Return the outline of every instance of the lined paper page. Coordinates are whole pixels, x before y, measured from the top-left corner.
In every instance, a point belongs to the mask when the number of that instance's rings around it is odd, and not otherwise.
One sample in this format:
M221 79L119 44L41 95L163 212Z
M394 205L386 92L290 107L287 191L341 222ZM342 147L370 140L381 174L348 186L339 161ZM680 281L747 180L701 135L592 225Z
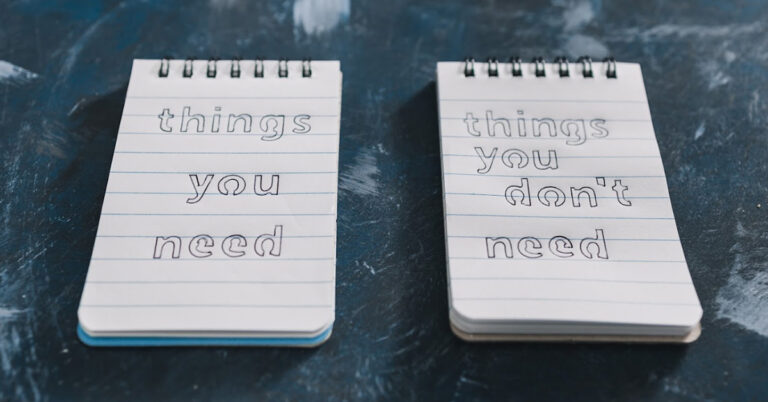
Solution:
M702 313L687 267L678 236L662 164L652 124L639 64L618 63L618 79L609 79L597 70L594 78L584 78L573 64L570 78L560 78L553 65L547 65L547 77L536 78L531 65L523 63L523 77L513 77L508 64L499 67L499 77L489 77L480 63L475 77L464 77L462 63L438 63L438 86L450 297L453 312L465 320L479 322L529 321L582 322L651 325L694 326Z
M334 318L336 219L341 72L337 61L312 62L312 78L302 78L300 62L289 62L288 78L278 78L277 62L264 62L264 78L254 78L255 62L241 61L241 78L230 77L230 61L219 61L216 78L206 77L206 61L195 62L192 78L182 78L183 61L171 61L168 78L158 78L159 60L135 60L102 209L99 226L79 312L81 326L90 333L171 333L189 332L209 334L316 334L330 327Z

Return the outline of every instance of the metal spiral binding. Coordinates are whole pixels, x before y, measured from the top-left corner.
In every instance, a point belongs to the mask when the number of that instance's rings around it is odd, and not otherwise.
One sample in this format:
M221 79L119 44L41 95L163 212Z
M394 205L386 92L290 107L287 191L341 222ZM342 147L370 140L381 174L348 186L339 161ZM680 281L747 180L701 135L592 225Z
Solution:
M522 65L521 58L519 57L514 56L509 59L509 63L510 63L512 67L511 71L513 76L516 77L521 77L522 75Z
M538 77L546 77L546 62L544 58L542 57L536 57L532 59L532 63L534 63L535 67L535 76Z
M557 65L557 73L560 78L569 78L571 75L571 61L565 56L559 56L554 59L553 63ZM584 78L595 78L595 72L592 59L588 56L581 56L574 62L581 65L581 73ZM533 72L536 77L546 77L547 69L547 62L545 58L541 57L534 57L530 62L533 66ZM510 71L513 77L523 77L523 71L521 57L514 56L507 59L511 69L503 71ZM606 57L602 62L605 67L605 73L607 78L612 79L617 79L617 65L614 57ZM476 77L475 63L475 59L471 57L466 57L463 61L463 73L465 77ZM499 63L497 58L490 56L487 60L487 71L488 77L499 77ZM577 69L573 74L577 74Z
M569 63L567 57L563 56L555 58L555 63L559 64L558 65L558 71L559 75L561 78L568 77L570 76L569 65Z
M215 78L217 74L217 64L218 58L210 57L207 63L207 67L206 74L207 78Z
M464 59L464 73L465 77L474 77L475 75L475 69L474 65L475 63L475 59L470 57Z
M592 61L591 57L587 56L582 56L578 58L577 62L581 63L582 65L582 73L584 78L594 78L592 63Z
M158 71L158 75L160 78L164 78L168 76L170 68L170 58L168 57L163 57L165 58L161 59L161 63L160 67Z
M241 58L239 57L233 57L231 61L230 77L233 78L240 78L241 74L240 62Z
M489 77L497 77L499 76L498 69L498 59L494 57L490 57L487 61L488 65L488 73Z
M612 57L607 57L602 61L607 64L606 65L606 76L609 78L613 78L613 79L617 78L616 63L615 59Z
M211 57L207 60L206 67L206 78L216 78L218 73L218 63L220 59L216 57ZM163 78L169 78L172 57L165 57L160 60L160 65L158 69L158 77ZM230 78L240 78L242 74L241 61L242 57L232 57L230 65ZM184 60L183 64L182 77L187 78L192 78L194 71L194 64L195 58L189 57ZM307 58L301 60L301 73L303 78L311 78L313 73L311 59ZM278 77L283 78L287 78L289 74L288 65L288 59L282 57L278 62ZM265 73L264 62L263 58L255 58L254 78L263 78Z
M311 60L310 58L306 58L302 60L302 77L307 78L311 77L312 75Z
M278 77L283 78L287 78L288 76L288 72L287 59L283 58L281 58L278 62Z
M264 69L263 58L256 58L255 61L254 77L259 78L263 78L264 76Z
M185 60L184 64L183 73L183 77L186 78L191 78L193 73L193 64L194 58L189 57Z

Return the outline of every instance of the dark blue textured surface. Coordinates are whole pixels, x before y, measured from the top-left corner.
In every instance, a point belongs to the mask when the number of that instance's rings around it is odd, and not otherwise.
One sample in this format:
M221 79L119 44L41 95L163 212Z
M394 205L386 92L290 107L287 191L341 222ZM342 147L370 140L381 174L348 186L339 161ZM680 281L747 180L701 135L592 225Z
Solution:
M768 5L758 0L725 2L695 1L539 2L377 1L353 2L349 17L333 18L334 1L316 1L318 13L300 14L304 0L257 2L233 0L147 2L27 0L0 3L0 149L2 153L0 197L0 400L153 399L436 399L442 400L567 398L585 400L608 399L762 399L768 395L768 41ZM341 59L344 75L338 232L337 319L329 342L315 350L227 348L89 349L76 339L76 310L92 248L132 58L233 56ZM555 56L562 53L575 56L585 53L641 63L682 242L705 311L702 337L693 345L467 344L452 336L448 326L437 120L434 80L435 61L473 56Z

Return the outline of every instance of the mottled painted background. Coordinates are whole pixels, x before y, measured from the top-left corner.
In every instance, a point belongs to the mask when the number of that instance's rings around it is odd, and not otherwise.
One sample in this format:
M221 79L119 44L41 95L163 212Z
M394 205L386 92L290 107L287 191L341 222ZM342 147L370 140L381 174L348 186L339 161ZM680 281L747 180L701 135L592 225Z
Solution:
M563 398L574 399L762 399L768 396L768 4L763 1L525 1L373 1L325 0L267 1L227 0L154 2L11 0L0 5L0 400L207 399L437 399L442 400ZM341 59L344 75L338 233L337 321L329 343L315 350L211 348L91 349L76 340L76 309L87 268L133 57L242 57ZM467 344L454 337L448 327L437 118L434 81L435 61L514 54L528 57L588 54L641 63L683 246L705 311L702 338L690 346L551 344Z

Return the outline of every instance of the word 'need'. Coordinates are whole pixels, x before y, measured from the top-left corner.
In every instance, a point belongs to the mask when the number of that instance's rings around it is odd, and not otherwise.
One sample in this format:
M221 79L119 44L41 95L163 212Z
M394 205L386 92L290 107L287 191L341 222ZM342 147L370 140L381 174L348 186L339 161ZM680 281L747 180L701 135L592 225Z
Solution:
M181 236L156 236L155 241L153 259L161 259L170 255L170 259L179 259L182 255L182 250L186 249L185 255L199 259L207 258L219 253L226 257L233 258L244 257L250 249L259 257L272 256L277 257L281 256L283 229L282 225L276 225L273 232L257 236L249 247L249 239L239 234L230 235L221 240L217 247L215 238L207 234L196 235L189 240L187 247L183 247L183 240Z
M561 235L555 236L544 242L536 237L528 236L517 239L508 237L485 237L485 243L488 259L497 258L497 250L503 258L514 259L515 252L526 259L535 259L543 257L545 251L559 258L571 258L577 256L577 253L588 259L608 259L608 252L603 229L596 229L595 237L586 237L579 241L577 246L570 238Z

